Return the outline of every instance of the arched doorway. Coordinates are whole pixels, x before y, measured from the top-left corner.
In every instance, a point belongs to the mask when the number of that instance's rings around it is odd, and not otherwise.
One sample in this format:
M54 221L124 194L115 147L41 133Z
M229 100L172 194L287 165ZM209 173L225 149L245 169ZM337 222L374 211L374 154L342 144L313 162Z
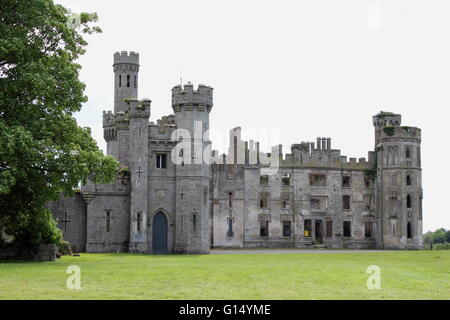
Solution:
M152 236L152 242L153 254L167 254L168 240L167 241L168 235L168 224L166 216L163 212L160 211L156 213L153 219Z

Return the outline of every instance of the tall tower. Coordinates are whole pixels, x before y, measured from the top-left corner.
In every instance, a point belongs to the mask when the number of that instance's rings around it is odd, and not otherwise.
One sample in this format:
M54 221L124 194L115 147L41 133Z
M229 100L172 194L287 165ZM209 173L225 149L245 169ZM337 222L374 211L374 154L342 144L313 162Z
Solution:
M381 248L408 249L418 249L422 244L422 176L420 147L421 143L421 129L414 127L401 126L401 115L385 112L381 112L372 118L375 129L375 145L377 156L377 177L376 190L377 206L380 222L377 235Z
M125 99L137 99L138 95L138 84L139 62L139 54L134 52L121 51L114 54L114 62L113 67L115 76L114 85L114 115L121 111L125 113L128 109L128 105L125 101Z
M211 145L207 132L209 128L209 114L213 105L213 88L201 84L195 92L192 84L189 83L183 86L175 86L172 90L172 105L177 125L176 138L178 142L176 150L184 161L176 164L176 234L175 251L181 253L209 253L210 244L209 233L209 195L210 167L209 163L203 159L203 154L210 154Z

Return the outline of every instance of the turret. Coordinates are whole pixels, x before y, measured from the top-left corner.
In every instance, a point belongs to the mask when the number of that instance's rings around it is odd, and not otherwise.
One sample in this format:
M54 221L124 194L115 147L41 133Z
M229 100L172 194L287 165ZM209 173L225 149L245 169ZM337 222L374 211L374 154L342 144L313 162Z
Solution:
M421 154L420 150L421 138L421 129L414 127L401 126L401 115L385 112L381 112L372 118L375 129L375 133L377 160L377 205L382 223L379 233L384 248L401 248L418 249L422 244L422 207Z
M114 113L116 114L121 111L126 112L128 108L128 105L125 101L125 99L137 99L138 95L138 84L139 62L139 53L123 51L114 53L114 62L113 67L115 75L114 88L115 88L114 95L115 98L114 103Z

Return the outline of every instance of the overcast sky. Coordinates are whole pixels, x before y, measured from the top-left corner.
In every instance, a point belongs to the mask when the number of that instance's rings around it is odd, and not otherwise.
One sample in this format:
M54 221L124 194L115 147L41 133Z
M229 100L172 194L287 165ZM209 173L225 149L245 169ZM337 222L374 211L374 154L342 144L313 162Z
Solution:
M450 213L446 206L450 180L448 139L450 94L450 0L390 0L386 1L346 0L275 1L251 0L185 0L181 1L103 0L56 0L76 11L98 12L103 33L87 37L89 44L86 55L79 60L82 67L81 80L86 83L89 101L77 116L80 125L91 127L100 148L105 149L102 133L102 110L113 110L113 85L112 56L115 51L137 51L140 55L140 81L139 98L150 98L152 102L151 122L171 113L171 88L181 80L214 86L214 107L211 113L211 127L226 134L233 127L256 130L279 130L284 152L290 152L290 145L304 141L315 141L316 137L332 137L332 146L348 157L367 157L368 150L373 150L374 134L371 117L381 110L402 113L403 125L422 127L422 153L424 201L424 231L441 227L450 228ZM213 147L225 152L221 139L214 139Z

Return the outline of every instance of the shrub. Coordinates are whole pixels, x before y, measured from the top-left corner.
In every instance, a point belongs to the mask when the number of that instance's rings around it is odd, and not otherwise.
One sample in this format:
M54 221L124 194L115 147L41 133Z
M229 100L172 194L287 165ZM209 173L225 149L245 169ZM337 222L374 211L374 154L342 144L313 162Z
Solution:
M450 250L450 243L439 243L441 244L437 244L433 246L433 249L438 250Z
M70 243L67 241L61 240L57 245L58 254L61 255L69 255L71 254L71 250Z

